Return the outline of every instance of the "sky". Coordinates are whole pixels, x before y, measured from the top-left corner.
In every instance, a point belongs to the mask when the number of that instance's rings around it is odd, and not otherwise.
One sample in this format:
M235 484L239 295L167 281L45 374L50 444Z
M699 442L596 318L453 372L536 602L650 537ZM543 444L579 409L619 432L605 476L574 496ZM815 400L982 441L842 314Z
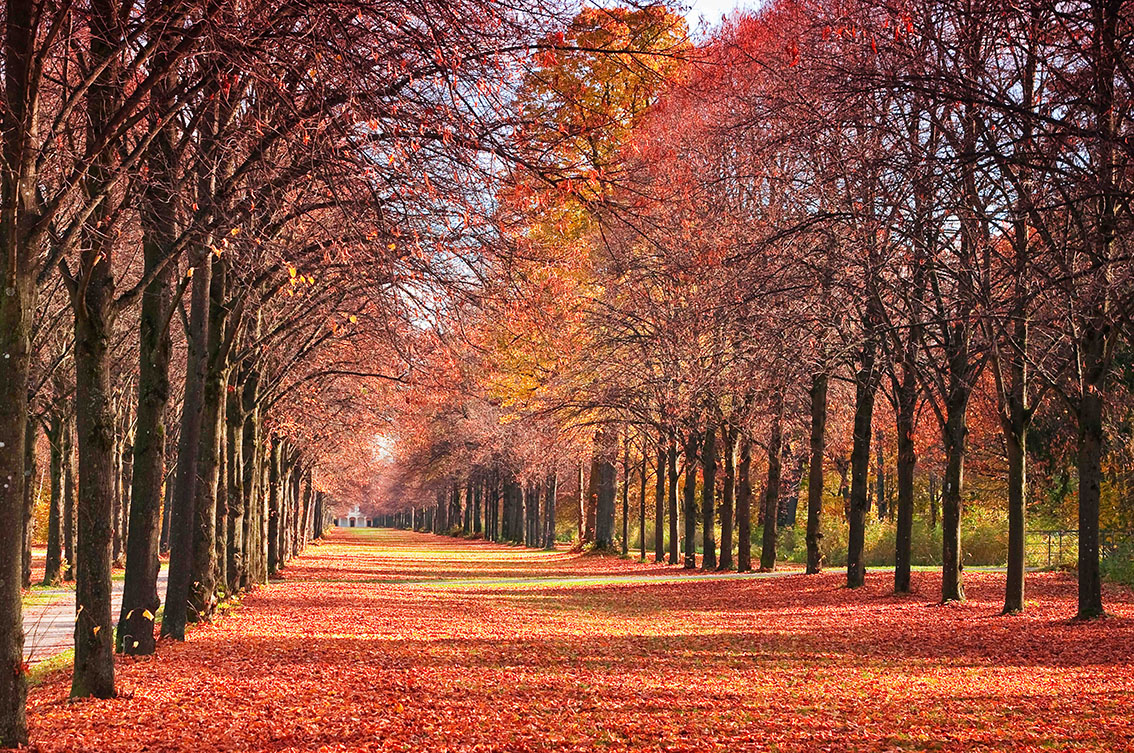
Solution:
M758 4L752 0L683 0L682 4L690 6L686 16L691 29L696 29L702 16L709 27L713 27L720 23L722 15L727 14L737 7L751 8Z

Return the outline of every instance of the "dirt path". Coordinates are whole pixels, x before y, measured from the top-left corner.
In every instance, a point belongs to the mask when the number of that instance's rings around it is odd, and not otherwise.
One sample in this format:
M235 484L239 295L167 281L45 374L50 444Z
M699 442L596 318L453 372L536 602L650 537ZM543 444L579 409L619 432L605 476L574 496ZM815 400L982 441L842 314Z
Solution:
M403 532L367 530L342 533L293 562L282 580L247 597L241 608L220 622L195 629L185 644L162 643L157 659L119 662L120 699L69 704L63 675L34 690L29 701L32 736L41 751L236 750L277 751L399 751L678 750L682 751L1123 750L1134 744L1134 598L1128 591L1108 590L1113 618L1090 624L1071 623L1075 584L1063 575L1029 575L1029 615L1013 618L997 617L1003 574L969 573L965 605L941 607L931 603L940 583L934 573L914 573L915 596L888 596L889 577L880 572L854 593L840 587L841 574L706 579L670 568L614 559L542 552Z

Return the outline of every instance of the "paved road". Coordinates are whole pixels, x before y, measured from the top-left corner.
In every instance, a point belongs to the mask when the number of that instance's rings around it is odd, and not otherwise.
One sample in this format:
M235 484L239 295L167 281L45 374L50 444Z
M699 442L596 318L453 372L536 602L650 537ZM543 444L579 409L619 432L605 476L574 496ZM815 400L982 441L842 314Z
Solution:
M75 592L71 589L59 589L48 591L38 591L38 593L57 597L49 603L29 608L24 612L23 623L25 636L24 645L24 661L34 664L72 647L75 616ZM123 580L114 580L112 584L112 617L117 620L122 598ZM167 570L163 567L158 576L158 594L164 596Z

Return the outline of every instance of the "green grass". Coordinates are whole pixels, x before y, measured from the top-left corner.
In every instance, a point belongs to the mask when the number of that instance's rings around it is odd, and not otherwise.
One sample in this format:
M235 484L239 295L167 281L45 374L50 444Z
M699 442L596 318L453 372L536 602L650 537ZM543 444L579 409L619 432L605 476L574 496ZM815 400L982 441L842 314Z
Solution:
M24 592L21 599L21 605L22 609L26 610L30 608L45 606L64 598L65 594L57 593L58 587L33 586L32 588Z
M33 666L29 671L27 677L27 686L32 688L42 684L50 677L56 673L70 668L74 661L74 649L68 649L47 658Z

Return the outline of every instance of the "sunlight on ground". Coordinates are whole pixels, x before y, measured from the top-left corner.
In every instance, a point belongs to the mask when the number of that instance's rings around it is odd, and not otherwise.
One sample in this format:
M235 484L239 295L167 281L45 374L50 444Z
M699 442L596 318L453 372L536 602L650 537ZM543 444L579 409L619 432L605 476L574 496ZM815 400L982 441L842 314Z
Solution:
M1134 737L1134 597L1127 591L1108 589L1110 620L1073 624L1075 583L1060 573L1029 576L1029 614L999 618L1003 574L969 573L967 603L943 608L933 603L940 583L935 573L915 573L915 595L895 598L886 572L870 575L865 588L848 592L839 573L754 579L713 580L619 558L547 553L404 532L372 531L362 535L342 531L289 565L280 581L247 597L242 608L217 624L196 628L185 645L163 644L156 660L118 663L125 698L65 705L66 677L46 683L31 695L33 735L43 751L168 749L216 739L216 750L343 751L496 750L871 750L1123 750ZM503 572L534 583L522 589L490 582ZM631 584L579 583L579 579L628 577ZM467 585L445 587L451 577Z

